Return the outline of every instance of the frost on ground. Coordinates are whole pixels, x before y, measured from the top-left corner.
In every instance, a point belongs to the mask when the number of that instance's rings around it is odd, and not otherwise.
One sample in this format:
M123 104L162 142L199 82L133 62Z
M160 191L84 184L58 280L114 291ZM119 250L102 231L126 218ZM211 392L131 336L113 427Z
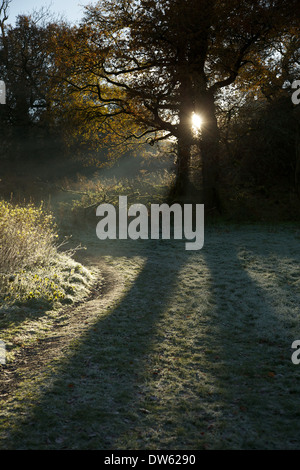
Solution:
M183 241L116 241L82 240L88 248L86 262L95 265L99 262L118 279L118 289L110 291L109 301L105 303L105 294L88 305L94 321L78 337L69 352L48 365L47 373L40 369L39 379L23 392L21 386L16 399L11 398L3 415L3 448L64 449L296 449L300 447L299 398L300 369L291 360L291 343L300 337L300 264L300 235L295 227L226 227L206 229L204 249L197 252L185 252Z

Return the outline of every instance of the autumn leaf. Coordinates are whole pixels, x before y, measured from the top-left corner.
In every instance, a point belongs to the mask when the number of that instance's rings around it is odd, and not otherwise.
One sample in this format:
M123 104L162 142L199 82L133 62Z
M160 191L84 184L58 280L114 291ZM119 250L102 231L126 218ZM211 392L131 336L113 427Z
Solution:
M267 376L272 378L275 377L275 373L271 371L269 371L267 375L269 375Z

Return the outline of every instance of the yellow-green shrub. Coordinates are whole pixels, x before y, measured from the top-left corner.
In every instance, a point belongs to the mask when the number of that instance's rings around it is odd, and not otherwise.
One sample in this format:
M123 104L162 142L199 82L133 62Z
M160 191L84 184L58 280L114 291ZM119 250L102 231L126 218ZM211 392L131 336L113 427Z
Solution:
M54 245L55 238L57 237L53 217L44 211L42 205L37 208L30 204L25 206L14 205L5 201L0 201L0 273L4 274L8 274L46 262L53 254L55 250Z
M43 206L37 207L30 205L22 206L14 205L5 201L0 201L0 319L2 311L7 312L9 306L17 306L21 308L25 305L48 307L61 303L69 303L82 298L88 294L90 284L93 280L91 273L79 263L72 258L73 254L82 247L73 248L67 251L61 252L55 242L58 237L53 216L44 211ZM74 281L75 272L79 282Z

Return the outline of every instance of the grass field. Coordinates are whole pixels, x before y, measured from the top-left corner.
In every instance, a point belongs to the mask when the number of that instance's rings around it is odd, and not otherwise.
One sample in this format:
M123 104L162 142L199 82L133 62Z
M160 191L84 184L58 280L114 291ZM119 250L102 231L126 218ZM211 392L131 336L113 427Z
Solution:
M34 321L29 342L25 338L18 354L1 368L0 449L169 449L300 449L300 367L291 362L292 342L300 337L300 232L296 226L241 226L221 225L206 227L204 248L197 252L185 252L183 241L121 241L100 242L91 230L74 235L74 243L83 242L88 250L78 254L79 260L94 272L99 271L101 280L88 301L77 306L67 306L60 312L46 312ZM31 322L25 315L19 322ZM41 332L40 326L43 322L48 324Z

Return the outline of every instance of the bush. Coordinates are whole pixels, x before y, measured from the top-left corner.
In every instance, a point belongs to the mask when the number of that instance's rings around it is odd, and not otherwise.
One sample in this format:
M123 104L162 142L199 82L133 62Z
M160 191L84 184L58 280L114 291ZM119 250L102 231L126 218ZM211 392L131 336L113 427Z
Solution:
M55 304L71 303L84 297L88 294L90 285L93 280L91 273L80 264L73 260L72 256L80 247L62 253L58 251L59 247L55 243L58 237L53 216L45 211L42 205L37 208L32 205L21 206L12 204L5 201L0 201L0 311L7 311L8 306L25 306L50 308ZM76 284L71 280L75 272L80 277Z
M33 205L21 206L15 206L5 201L0 201L0 273L7 274L47 262L53 255L55 251L54 242L58 235L56 234L54 220L51 214L47 214L43 209L42 205L37 209Z

